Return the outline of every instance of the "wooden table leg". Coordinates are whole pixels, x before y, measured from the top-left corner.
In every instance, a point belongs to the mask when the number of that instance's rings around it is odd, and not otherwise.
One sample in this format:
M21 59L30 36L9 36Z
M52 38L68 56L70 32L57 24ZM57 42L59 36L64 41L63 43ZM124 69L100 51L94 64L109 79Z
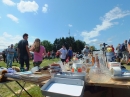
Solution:
M114 97L113 90L113 88L110 88L112 97Z

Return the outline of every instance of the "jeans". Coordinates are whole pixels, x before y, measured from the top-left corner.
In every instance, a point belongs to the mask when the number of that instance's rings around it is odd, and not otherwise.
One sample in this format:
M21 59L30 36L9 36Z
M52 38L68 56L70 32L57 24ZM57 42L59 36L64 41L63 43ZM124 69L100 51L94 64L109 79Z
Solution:
M16 56L13 57L13 63L15 59L16 60L18 64L18 57Z
M38 66L39 70L40 68L40 64L43 62L41 61L36 61L38 62L33 62L34 67L37 66Z
M7 67L10 66L8 67L12 68L12 63L14 55L15 54L8 54L7 57Z

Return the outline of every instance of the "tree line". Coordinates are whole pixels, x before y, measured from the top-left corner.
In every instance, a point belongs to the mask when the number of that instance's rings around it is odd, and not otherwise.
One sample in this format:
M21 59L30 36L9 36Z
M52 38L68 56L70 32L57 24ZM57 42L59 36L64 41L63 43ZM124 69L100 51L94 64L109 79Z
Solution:
M64 46L65 44L66 49L69 49L67 48L72 47L73 52L77 52L81 53L81 49L82 51L83 49L86 44L84 41L79 40L75 40L74 37L70 37L72 36L68 37L65 38L63 37L59 38L56 38L54 41L54 43L49 42L51 41L45 40L41 41L41 45L43 45L46 49L47 53L48 51L52 51L53 50L55 52L61 48L63 44ZM95 50L96 49L95 46L90 46L87 44L90 48L90 49ZM14 47L17 47L18 43L16 43Z

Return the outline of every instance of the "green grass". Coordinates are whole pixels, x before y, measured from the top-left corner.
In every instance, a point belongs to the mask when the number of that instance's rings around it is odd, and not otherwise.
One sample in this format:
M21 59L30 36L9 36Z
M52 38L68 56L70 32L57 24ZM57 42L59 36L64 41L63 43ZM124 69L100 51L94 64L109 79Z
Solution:
M44 97L41 93L39 86L36 86L36 85L27 91L34 97ZM0 95L3 97L12 97L10 95L14 94L13 93L7 89L8 88L3 85L1 87L1 83L0 85ZM50 64L54 63L55 62L59 61L60 60L56 58L54 59L49 59L51 60L45 59L44 59L40 66L40 67L47 66ZM8 84L11 88L12 89L17 91L21 89L21 88L17 83L13 81L14 82L7 83L7 86ZM6 63L5 63L2 61L0 61L0 66L2 67L6 67ZM30 97L25 93L27 92L23 92L21 96L22 97ZM21 67L20 66L20 64L15 62L14 61L13 66ZM34 61L30 60L30 68L34 67L33 66L33 62ZM25 86L25 87L29 87L31 85L35 85L31 83L27 83ZM23 84L23 81L20 81L21 84ZM14 95L13 97L15 97Z
M122 66L125 66L127 70L130 70L130 65L123 64L125 65Z
M60 60L56 58L54 59L49 59L51 60L45 59L43 60L40 66L40 67L47 66L52 63L55 62L59 61ZM2 61L0 61L0 67L6 67L6 63ZM11 64L13 65L11 66L15 66L20 67L20 64L16 62L15 62ZM30 60L30 68L34 67L33 66L33 62L34 61Z
M44 97L42 94L40 89L39 86L34 86L34 87L28 90L28 91L32 96L33 97ZM21 96L19 97L29 97L26 92L23 92ZM13 97L15 97L14 95Z

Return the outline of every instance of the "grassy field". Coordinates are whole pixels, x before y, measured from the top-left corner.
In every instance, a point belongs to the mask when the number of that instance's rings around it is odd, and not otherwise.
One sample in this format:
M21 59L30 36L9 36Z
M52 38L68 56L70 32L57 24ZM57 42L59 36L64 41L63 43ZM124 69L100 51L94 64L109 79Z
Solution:
M32 83L27 83L25 86L25 88L27 88L31 86L31 85L35 85L32 87L27 91L34 97L44 97L41 93L40 89L38 85L30 84ZM0 84L0 88L1 86L0 91L0 95L3 97L16 97L12 95L13 93L12 92L8 90L8 88L3 85ZM41 65L41 67L46 66L54 62L56 62L60 60L58 59L54 58L56 59L49 59L51 60L45 59L44 59ZM11 88L12 89L16 91L20 90L21 89L19 85L15 82L13 81L14 82L7 83ZM5 63L2 61L0 61L0 66L2 67L6 67L6 63ZM29 97L24 91L21 96L22 97ZM17 66L20 67L20 64L16 62L15 63L14 61L13 66ZM30 68L34 67L33 66L33 62L31 60L30 62ZM21 84L24 84L22 83L24 82L20 81Z
M46 66L54 62L56 62L60 60L61 59L56 58L54 59L47 60L49 59L44 59L41 65L40 64L41 67ZM6 63L2 61L0 61L0 67L6 67ZM16 62L15 61L12 65L12 66L16 66L20 67L20 64ZM33 62L34 61L30 60L30 68L34 67L33 66Z

